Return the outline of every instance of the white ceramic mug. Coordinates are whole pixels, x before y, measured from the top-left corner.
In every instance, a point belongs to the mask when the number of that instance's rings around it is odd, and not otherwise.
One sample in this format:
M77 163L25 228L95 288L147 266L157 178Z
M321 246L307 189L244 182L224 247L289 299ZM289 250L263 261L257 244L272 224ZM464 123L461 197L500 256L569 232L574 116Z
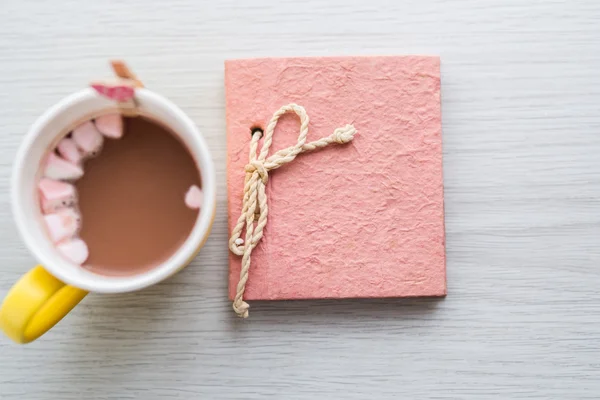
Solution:
M82 121L119 111L118 104L89 88L68 96L45 112L33 125L25 137L16 157L11 183L12 195L12 208L17 228L26 245L40 264L25 275L11 288L0 309L0 326L10 338L19 343L26 343L36 339L62 319L88 292L109 293L135 291L155 284L167 278L189 264L207 239L214 219L216 206L216 176L210 153L203 137L189 117L171 101L147 89L135 88L136 111L141 115L146 116L163 124L179 137L193 156L201 175L203 195L203 205L192 231L184 243L168 260L149 271L131 276L103 276L66 261L58 252L42 226L42 217L38 201L37 186L40 172L39 167L51 148L67 133Z

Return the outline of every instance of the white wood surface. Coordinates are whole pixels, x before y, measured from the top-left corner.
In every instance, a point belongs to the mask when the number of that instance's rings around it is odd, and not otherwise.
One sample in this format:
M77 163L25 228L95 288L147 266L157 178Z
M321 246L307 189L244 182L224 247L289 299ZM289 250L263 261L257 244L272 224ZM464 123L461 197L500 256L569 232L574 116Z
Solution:
M595 0L391 1L242 1L147 0L125 1L46 1L2 0L0 31L0 294L4 295L14 281L35 262L20 241L10 215L8 185L11 163L22 136L34 119L53 103L95 78L109 73L106 60L114 56L125 57L148 85L172 99L186 111L205 133L219 169L218 213L212 236L193 265L169 281L139 293L120 295L92 295L45 338L22 348L0 338L0 399L321 399L597 399L600 395L600 98L600 3ZM443 301L411 300L292 302L254 304L251 320L236 320L226 299L227 255L224 167L225 153L223 59L256 56L406 54L441 54L448 275L449 296Z

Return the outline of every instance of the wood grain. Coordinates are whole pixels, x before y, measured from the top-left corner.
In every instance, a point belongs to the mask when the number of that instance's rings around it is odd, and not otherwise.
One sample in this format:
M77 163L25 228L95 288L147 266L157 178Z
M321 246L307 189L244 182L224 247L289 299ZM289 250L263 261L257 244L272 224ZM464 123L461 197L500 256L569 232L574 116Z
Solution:
M219 169L219 207L214 232L193 265L167 282L136 294L91 296L42 340L21 348L0 338L0 399L131 399L136 398L281 399L596 399L600 390L600 253L598 242L600 235L600 4L593 0L390 1L376 0L353 3L340 0L221 2L143 0L95 2L69 1L37 2L3 0L0 45L0 294L4 294L15 280L35 262L21 242L11 219L8 194L11 163L22 135L38 115L61 98L109 72L108 57L124 57L147 86L171 98L187 112L205 134ZM308 302L254 303L252 319L237 321L227 300L227 271L223 59L259 56L325 55L439 54L442 58L442 97L448 274L448 296L445 300Z

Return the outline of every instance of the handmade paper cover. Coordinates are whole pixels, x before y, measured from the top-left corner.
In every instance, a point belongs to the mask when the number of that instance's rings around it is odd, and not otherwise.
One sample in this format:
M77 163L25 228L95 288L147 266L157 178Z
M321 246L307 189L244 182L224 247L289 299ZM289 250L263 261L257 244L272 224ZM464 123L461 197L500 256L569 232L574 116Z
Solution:
M285 104L296 103L304 107L310 118L308 142L329 135L338 127L353 123L359 133L350 144L331 145L324 149L300 155L291 163L271 172L267 187L269 215L263 239L252 254L252 263L244 299L251 300L441 296L446 294L440 95L440 62L438 57L407 56L403 57L354 57L227 60L225 68L227 138L227 179L229 226L230 232L241 212L243 186L252 128L265 126L275 111ZM294 144L299 132L298 116L290 114L282 117L275 130L271 153ZM229 295L232 299L239 279L241 257L230 253Z

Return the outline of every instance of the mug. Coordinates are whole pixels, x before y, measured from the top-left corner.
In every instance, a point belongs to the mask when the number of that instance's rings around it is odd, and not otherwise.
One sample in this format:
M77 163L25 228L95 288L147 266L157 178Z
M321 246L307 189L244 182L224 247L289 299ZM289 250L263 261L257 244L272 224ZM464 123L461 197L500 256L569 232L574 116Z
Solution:
M16 343L28 343L38 338L57 323L90 292L109 293L136 291L157 283L169 277L190 263L208 238L215 215L216 203L216 180L214 167L209 150L203 137L189 117L171 101L145 88L135 88L136 113L162 123L178 136L193 156L201 175L203 195L203 205L191 233L179 249L166 261L149 271L133 276L103 276L66 261L58 252L46 233L42 223L42 216L38 201L37 184L40 174L40 166L49 150L53 148L61 138L81 122L102 115L121 111L118 104L89 87L67 97L45 112L30 128L17 154L11 181L11 197L13 216L19 232L26 245L40 264L24 275L9 291L0 309L0 328Z

